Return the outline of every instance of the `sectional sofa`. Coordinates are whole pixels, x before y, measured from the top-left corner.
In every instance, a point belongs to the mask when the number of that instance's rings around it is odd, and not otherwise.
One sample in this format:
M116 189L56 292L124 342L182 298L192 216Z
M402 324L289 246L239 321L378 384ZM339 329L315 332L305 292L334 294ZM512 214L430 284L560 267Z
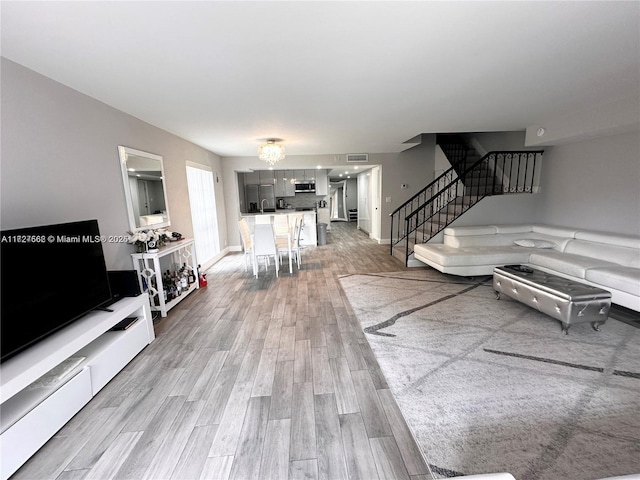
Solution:
M445 228L443 244L419 244L414 247L415 258L444 273L463 276L491 275L494 267L513 264L522 264L566 278L605 289L612 293L612 302L640 312L640 238L616 234L544 225L493 225Z

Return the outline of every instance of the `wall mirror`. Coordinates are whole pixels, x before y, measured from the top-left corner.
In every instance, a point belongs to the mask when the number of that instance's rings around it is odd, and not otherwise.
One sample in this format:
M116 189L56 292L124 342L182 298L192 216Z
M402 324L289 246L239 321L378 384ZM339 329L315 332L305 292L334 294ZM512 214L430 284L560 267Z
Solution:
M122 146L118 147L129 221L130 231L168 227L170 224L170 220L167 202L166 187L164 179L163 160L161 156Z

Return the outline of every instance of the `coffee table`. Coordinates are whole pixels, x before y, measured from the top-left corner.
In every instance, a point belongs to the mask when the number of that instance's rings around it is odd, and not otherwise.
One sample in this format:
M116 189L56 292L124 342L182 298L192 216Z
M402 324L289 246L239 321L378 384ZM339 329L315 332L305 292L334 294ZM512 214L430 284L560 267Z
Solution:
M606 322L611 305L611 293L605 290L547 273L543 271L520 265L509 265L502 267L495 267L493 273L493 286L498 300L502 294L536 309L560 321L562 325L562 332L567 335L571 324L590 322L594 330L598 331L600 326Z

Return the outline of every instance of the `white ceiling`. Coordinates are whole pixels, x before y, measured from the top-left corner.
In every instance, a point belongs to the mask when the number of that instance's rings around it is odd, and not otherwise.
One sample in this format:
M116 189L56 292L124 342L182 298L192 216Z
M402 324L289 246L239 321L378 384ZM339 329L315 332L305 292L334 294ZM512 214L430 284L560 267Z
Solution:
M261 141L272 136L284 139L289 155L399 152L408 147L402 143L420 133L463 131L521 130L562 114L640 95L640 2L395 2L212 2L19 2L1 1L2 55L116 108L191 141L222 156L254 156Z

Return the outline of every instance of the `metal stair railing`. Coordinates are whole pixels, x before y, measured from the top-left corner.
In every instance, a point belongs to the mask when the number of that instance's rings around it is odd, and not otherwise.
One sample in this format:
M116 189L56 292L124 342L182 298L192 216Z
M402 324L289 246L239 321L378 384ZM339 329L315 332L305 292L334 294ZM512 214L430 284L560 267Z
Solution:
M490 152L467 168L463 170L460 176L456 176L453 168L449 169L398 208L391 215L391 252L393 256L394 247L404 242L404 251L405 265L413 251L409 244L424 243L441 231L484 197L494 195L514 193L533 193L533 185L539 159L543 153L542 149L534 151L500 151ZM432 195L426 199L427 193Z

